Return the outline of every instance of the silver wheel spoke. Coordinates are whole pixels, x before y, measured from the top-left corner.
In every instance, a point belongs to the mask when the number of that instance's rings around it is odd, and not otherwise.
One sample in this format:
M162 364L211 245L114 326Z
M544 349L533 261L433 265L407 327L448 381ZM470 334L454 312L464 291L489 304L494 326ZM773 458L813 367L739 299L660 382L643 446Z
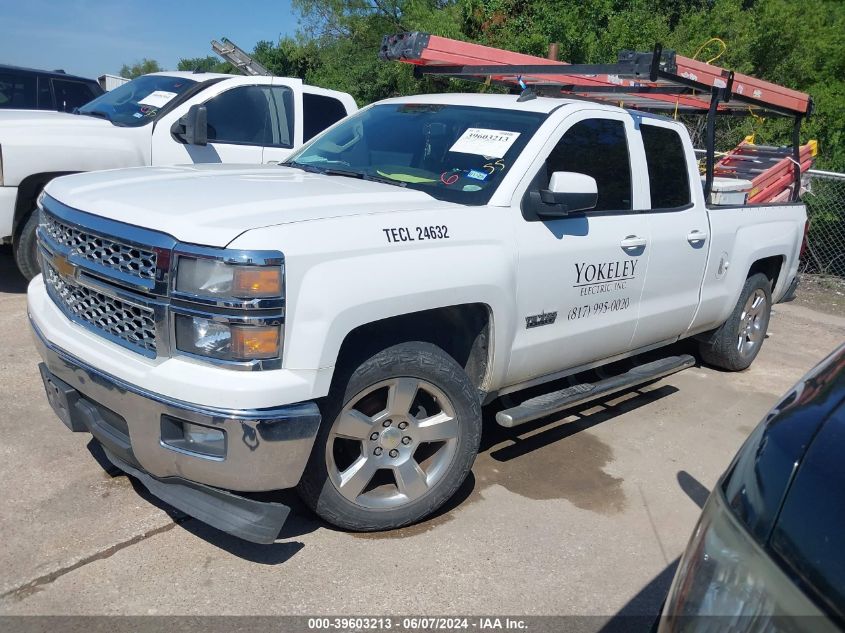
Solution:
M407 414L410 410L419 387L419 383L417 379L406 377L397 378L391 385L390 384L387 405L387 411L395 415Z
M745 341L745 336L744 331L738 338L737 349L738 351L742 352L743 348L743 345Z
M373 420L358 410L352 409L341 414L337 421L333 431L335 435L346 438L352 439L363 440L368 438L372 430Z
M416 461L412 457L404 462L398 465L393 468L399 492L403 494L410 499L418 498L428 490L426 475Z
M367 485L369 484L378 468L374 460L370 459L365 455L361 455L356 461L340 474L340 480L339 491L348 499L355 501Z
M417 425L413 433L414 438L419 442L432 442L443 441L455 438L458 434L458 426L456 420L451 416L442 412L429 418L418 421Z

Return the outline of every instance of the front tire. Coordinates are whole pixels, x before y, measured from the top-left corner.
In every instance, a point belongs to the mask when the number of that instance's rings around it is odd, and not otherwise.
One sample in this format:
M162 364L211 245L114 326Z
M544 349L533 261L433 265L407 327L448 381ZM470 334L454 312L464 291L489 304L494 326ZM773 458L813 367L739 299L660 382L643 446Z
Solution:
M709 337L700 343L700 353L704 361L712 365L731 371L740 371L750 366L758 354L765 339L771 312L771 283L763 273L756 273L747 279L734 310L724 324L711 333Z
M396 345L379 352L356 368L345 385L338 385L322 404L323 421L298 491L303 500L323 519L340 528L356 531L370 531L394 529L416 522L430 515L452 497L466 478L477 454L481 436L481 410L476 391L461 366L441 349L429 343L410 342Z
M23 276L27 281L31 280L41 272L37 256L37 244L36 231L39 221L39 215L37 210L33 210L28 216L17 233L14 245L14 254L16 263L19 270Z

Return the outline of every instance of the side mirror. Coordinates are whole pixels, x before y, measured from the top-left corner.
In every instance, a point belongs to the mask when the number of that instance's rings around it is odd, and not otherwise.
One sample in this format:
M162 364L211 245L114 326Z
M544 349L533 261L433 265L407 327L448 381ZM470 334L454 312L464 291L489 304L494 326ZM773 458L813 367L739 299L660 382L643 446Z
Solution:
M551 177L548 188L540 191L540 200L545 204L537 209L538 215L552 217L563 217L573 212L594 209L597 203L597 183L593 177L575 172L554 172Z
M193 105L186 114L173 124L171 128L171 133L180 141L191 145L206 146L208 142L207 117L207 108L203 105Z

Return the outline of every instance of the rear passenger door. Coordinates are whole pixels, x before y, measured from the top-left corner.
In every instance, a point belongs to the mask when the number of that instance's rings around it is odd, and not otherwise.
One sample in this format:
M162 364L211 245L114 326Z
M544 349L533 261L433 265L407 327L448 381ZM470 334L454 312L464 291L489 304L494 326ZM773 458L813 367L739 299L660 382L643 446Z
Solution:
M654 118L643 117L639 126L648 173L648 191L649 203L640 209L649 226L650 242L649 272L642 295L639 320L633 346L640 347L676 338L688 330L699 304L700 291L709 249L709 222L701 191L700 177L695 163L687 159L694 154L688 135L678 133L674 123Z
M643 184L631 167L641 162L641 145L629 142L635 132L631 116L625 113L600 110L580 110L565 119L554 137L547 143L531 172L534 176L523 197L516 229L518 243L517 326L507 380L511 385L627 352L636 329L640 298L647 270L650 249L647 218L634 210L643 198ZM547 187L551 174L557 171L579 172L595 178L598 189L597 208L558 218L544 218L537 208L540 190Z

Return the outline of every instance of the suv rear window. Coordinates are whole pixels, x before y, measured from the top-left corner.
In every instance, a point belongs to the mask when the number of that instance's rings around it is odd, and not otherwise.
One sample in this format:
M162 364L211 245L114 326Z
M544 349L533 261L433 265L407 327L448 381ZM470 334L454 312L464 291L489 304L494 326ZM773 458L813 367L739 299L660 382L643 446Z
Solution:
M10 73L0 73L0 108L17 109L36 109L36 79L34 75L29 75L23 76Z
M645 151L649 180L652 209L670 209L684 206L690 203L691 199L686 156L681 138L674 130L653 125L643 124L640 128Z

